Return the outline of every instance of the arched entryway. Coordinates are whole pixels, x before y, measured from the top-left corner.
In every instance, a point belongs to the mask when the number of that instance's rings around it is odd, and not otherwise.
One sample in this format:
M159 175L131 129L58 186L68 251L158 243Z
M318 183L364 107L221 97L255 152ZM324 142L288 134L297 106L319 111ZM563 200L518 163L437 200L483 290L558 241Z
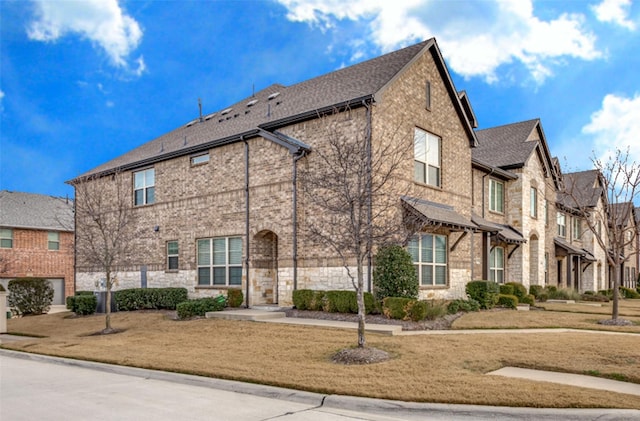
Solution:
M278 237L274 232L268 230L264 230L259 232L254 236L252 257L251 261L252 265L252 303L257 305L264 304L278 304L278 298Z

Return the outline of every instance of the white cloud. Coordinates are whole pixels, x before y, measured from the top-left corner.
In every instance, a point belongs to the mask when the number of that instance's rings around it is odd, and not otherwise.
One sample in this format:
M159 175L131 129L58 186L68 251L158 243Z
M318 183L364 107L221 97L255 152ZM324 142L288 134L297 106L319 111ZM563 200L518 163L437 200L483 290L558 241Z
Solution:
M634 22L628 19L629 10L631 6L631 0L603 0L601 4L591 7L597 19L602 22L613 23L633 31L636 27Z
M128 59L130 54L139 46L143 33L138 22L124 12L116 0L51 1L43 0L34 0L36 19L27 27L27 33L30 39L47 42L53 42L68 34L75 34L90 41L105 52L113 66L126 70L130 70ZM137 75L141 74L145 69L142 57L134 61L138 67L130 71Z
M535 16L531 0L500 0L477 2L443 2L436 0L354 0L346 3L341 0L277 0L288 9L287 19L297 22L305 22L325 30L336 28L343 19L361 23L367 26L363 38L369 38L383 51L389 51L419 40L436 37L452 70L464 77L482 77L489 82L498 81L497 70L501 65L519 63L523 65L538 84L553 74L553 68L567 58L592 60L602 56L595 46L596 36L584 28L584 16L575 14L561 14L553 19L544 20Z
M624 151L629 150L630 158L640 164L640 142L638 142L638 133L640 133L640 94L636 93L633 98L629 98L612 94L606 95L602 103L602 108L591 115L590 123L582 128L582 133L592 137L595 155L600 158L608 156L617 149Z

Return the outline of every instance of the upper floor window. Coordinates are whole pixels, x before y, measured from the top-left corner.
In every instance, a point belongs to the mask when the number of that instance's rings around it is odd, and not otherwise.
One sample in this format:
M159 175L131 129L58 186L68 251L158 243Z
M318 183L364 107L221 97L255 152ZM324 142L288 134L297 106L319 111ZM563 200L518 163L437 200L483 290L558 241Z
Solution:
M178 241L168 241L167 244L167 270L177 270L178 268L179 248Z
M134 206L152 204L155 202L155 172L154 167L146 170L140 171L134 173Z
M549 205L547 200L544 200L543 203L544 208L545 226L548 226L549 220Z
M565 214L561 212L558 212L557 217L557 231L559 236L562 237L566 237L566 225Z
M427 110L431 110L431 86L430 81L426 81L425 91L426 97L426 101L425 106Z
M538 205L537 196L537 189L533 187L531 187L530 192L530 216L534 218L537 218L538 214L537 209Z
M441 138L416 127L414 135L415 175L414 176L416 181L437 187L441 187Z
M490 211L498 212L503 214L504 208L504 183L490 178L489 183L489 188L490 192L489 197L490 198L489 207Z
M196 165L205 164L209 162L209 153L205 153L205 154L196 155L191 157L191 164L192 166Z
M48 250L59 250L60 246L59 232L48 232Z
M197 243L198 285L205 286L221 286L242 285L242 237L224 237L222 238L199 239Z
M575 240L579 240L582 235L582 226L580 218L574 216L573 219L573 228L572 226L573 238Z
M408 245L408 250L412 257L418 276L421 286L447 286L447 237L443 235L428 234L410 238Z
M490 253L490 271L489 273L491 281L499 283L504 283L504 248L500 247L494 247Z
M13 248L13 230L8 228L4 228L0 229L0 248Z

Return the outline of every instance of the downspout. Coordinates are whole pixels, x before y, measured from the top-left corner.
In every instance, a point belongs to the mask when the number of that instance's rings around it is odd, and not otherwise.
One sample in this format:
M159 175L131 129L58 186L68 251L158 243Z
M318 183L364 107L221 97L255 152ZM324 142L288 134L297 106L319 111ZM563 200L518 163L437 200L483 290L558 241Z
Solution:
M245 212L245 226L246 248L245 262L246 284L245 303L245 307L249 309L250 303L249 297L250 291L249 262L250 260L250 230L249 219L250 215L249 200L249 146L247 141L242 135L240 140L244 141L245 149L244 147L245 163L245 203L246 207Z
M293 207L292 212L292 224L293 248L292 252L293 264L293 291L297 290L298 261L297 238L298 225L297 222L297 162L306 155L306 151L303 150L293 155L293 164L292 185L293 189L292 196Z
M366 110L366 124L365 139L367 147L367 185L368 205L367 214L369 235L367 237L367 291L372 293L372 234L370 230L372 229L372 158L372 124L371 103L367 107L367 101L363 99L362 103Z
M489 276L490 258L490 241L491 233L486 233L486 232L482 234L483 238L483 260L482 275L485 280L488 280ZM485 219L485 205L486 201L485 184L485 177L490 176L495 172L493 167L490 172L482 177L482 218Z
M74 233L73 256L73 265L74 267L73 274L74 272L73 287L74 296L77 290L77 210L76 206L77 200L77 190L74 185L74 198L73 202L74 218L73 235Z

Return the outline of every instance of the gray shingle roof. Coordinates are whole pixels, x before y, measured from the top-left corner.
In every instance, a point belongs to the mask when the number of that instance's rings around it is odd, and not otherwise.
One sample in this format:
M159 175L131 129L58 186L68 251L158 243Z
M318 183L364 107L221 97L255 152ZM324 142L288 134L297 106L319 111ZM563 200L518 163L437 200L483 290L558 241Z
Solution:
M598 181L598 170L589 170L585 171L563 174L562 177L564 189L557 193L557 201L560 205L571 208L596 207L599 199L601 198L604 192Z
M14 192L4 190L0 192L0 226L10 228L25 228L58 231L73 231L74 224L73 203L70 199L37 194Z
M539 123L539 119L525 121L481 130L477 130L478 146L472 150L472 157L480 161L496 167L514 167L523 165L534 150L538 142L534 141L527 141L529 136Z
M636 218L634 204L630 202L624 202L622 203L615 203L609 205L609 216L611 220L615 220L617 226L626 226L631 221L635 222Z
M435 45L435 40L431 39L403 49L290 86L275 84L218 112L207 115L202 123L197 119L136 148L81 175L80 177L110 171L117 168L130 168L174 156L181 155L236 140L239 135L257 131L258 128L276 128L294 118L307 114L314 115L317 111L361 100L372 96L386 85L408 64L425 49Z

